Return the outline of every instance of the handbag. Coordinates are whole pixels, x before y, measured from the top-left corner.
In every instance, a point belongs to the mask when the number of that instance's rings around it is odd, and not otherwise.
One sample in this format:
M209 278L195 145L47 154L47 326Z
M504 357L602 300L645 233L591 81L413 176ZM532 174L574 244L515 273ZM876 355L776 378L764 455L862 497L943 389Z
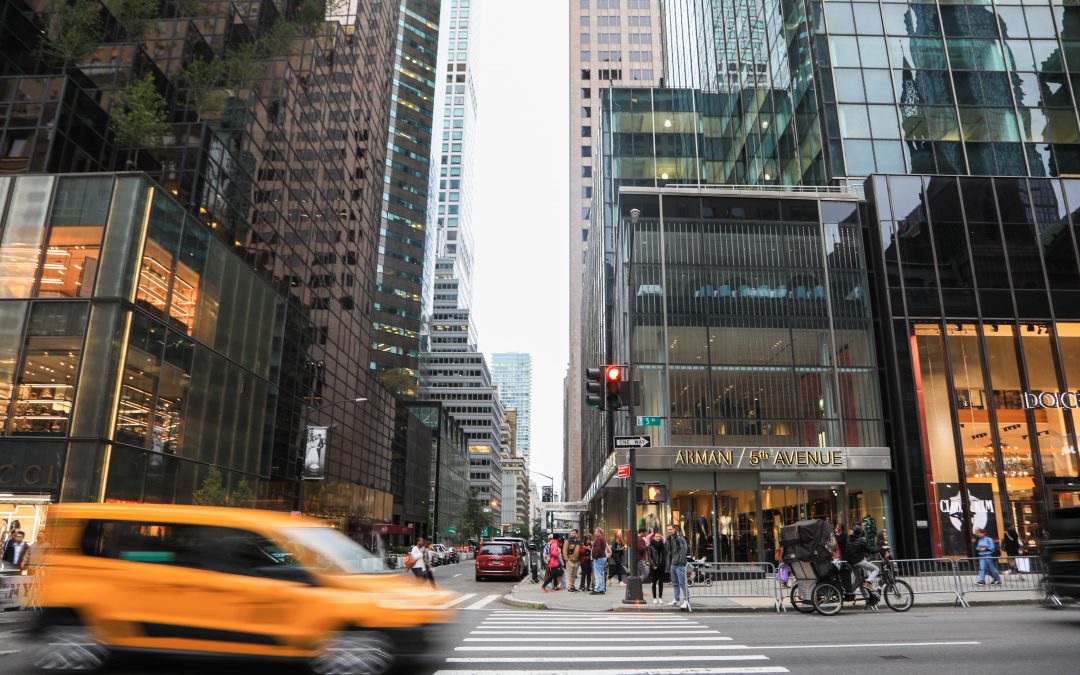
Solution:
M404 561L404 567L407 569L412 569L415 565L417 561L410 552L405 558Z
M779 583L783 584L787 584L790 578L791 569L785 564L781 564L777 571L776 575L776 579Z

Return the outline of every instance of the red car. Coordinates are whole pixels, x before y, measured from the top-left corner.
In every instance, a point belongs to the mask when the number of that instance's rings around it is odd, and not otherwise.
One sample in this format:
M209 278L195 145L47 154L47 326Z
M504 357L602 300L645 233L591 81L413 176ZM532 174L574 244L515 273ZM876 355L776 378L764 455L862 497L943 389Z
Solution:
M517 549L517 545L509 542L490 542L482 545L478 551L476 558L476 582L488 577L508 577L518 581L526 575L526 570L522 562L522 555Z

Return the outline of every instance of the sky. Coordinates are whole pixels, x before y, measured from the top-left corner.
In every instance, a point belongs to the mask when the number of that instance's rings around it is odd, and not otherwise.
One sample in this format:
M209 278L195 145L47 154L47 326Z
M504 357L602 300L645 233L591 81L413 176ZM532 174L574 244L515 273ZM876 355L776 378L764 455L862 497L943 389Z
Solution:
M480 349L486 353L518 351L533 355L531 468L555 477L556 491L561 491L563 432L563 382L568 361L568 85L568 3L558 0L474 0L474 21L470 49L474 53L478 108L474 174L473 219L475 266L474 308ZM547 479L533 475L539 486L548 483Z

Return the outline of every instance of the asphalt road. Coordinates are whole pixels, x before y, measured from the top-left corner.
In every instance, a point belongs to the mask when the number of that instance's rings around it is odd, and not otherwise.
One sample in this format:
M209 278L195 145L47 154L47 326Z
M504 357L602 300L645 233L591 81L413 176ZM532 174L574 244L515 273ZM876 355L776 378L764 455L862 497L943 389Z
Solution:
M845 672L962 674L1075 673L1080 656L1080 609L1051 610L1030 605L914 609L902 615L885 609L873 614L857 608L830 618L815 615L756 613L723 614L685 613L641 614L538 611L511 608L497 601L514 584L501 581L475 583L471 562L435 569L437 583L469 596L459 603L458 619L426 656L399 665L395 675L570 675L716 675L732 673L826 673ZM107 672L142 675L303 673L303 669L231 661L143 658L112 663ZM25 616L10 613L0 616L0 673L14 675L32 672L25 657Z

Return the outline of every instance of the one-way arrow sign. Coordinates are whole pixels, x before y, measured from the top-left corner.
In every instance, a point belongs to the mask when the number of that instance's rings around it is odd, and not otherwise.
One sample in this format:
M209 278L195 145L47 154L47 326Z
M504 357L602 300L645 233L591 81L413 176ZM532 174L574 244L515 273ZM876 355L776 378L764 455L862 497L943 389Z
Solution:
M647 436L614 436L614 446L616 449L625 448L644 448L651 447L651 437Z

